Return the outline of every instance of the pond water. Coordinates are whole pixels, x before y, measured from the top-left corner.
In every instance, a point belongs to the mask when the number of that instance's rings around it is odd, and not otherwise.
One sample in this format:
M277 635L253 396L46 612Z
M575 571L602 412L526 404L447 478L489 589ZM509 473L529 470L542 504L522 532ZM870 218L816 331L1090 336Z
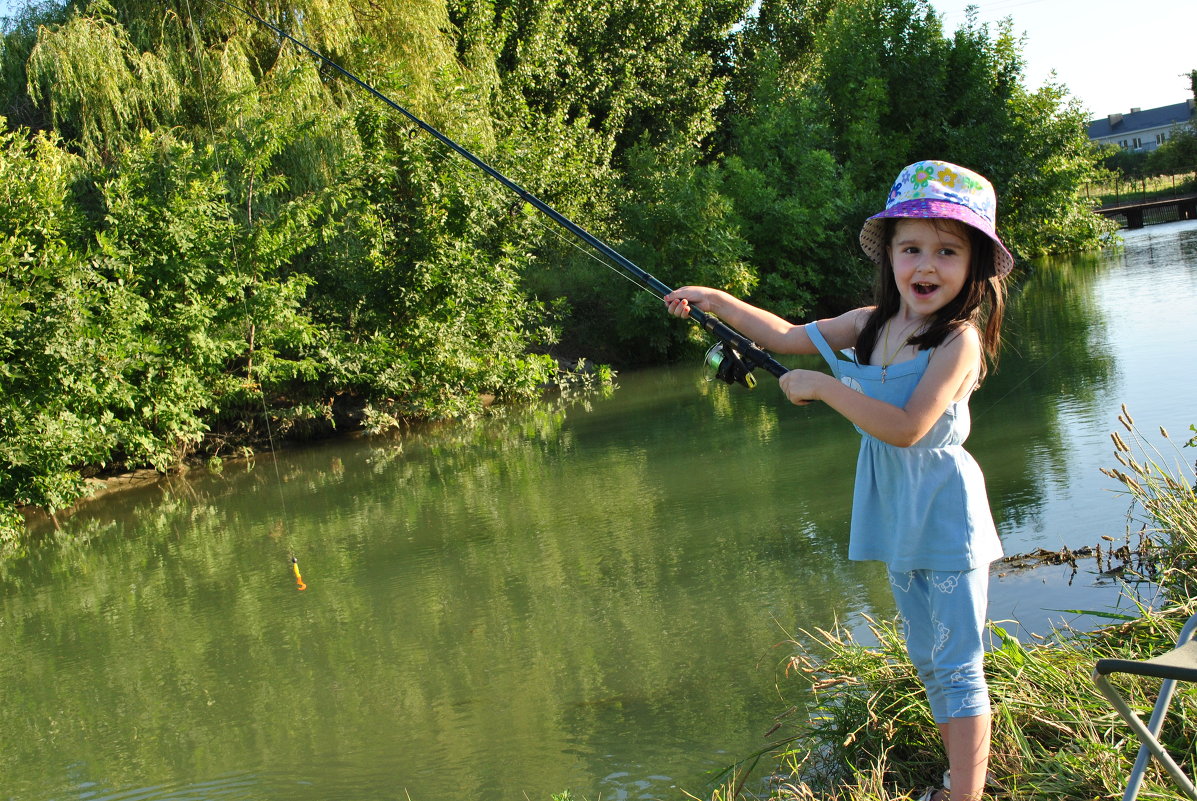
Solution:
M0 797L30 801L77 799L227 799L238 801L358 799L544 801L565 790L592 800L679 798L705 792L708 775L761 746L775 715L805 698L781 667L803 632L843 624L867 640L862 616L887 617L894 613L881 565L847 562L847 529L857 435L828 408L790 406L766 375L755 392L705 382L697 365L623 375L613 395L503 411L493 418L383 438L343 440L107 497L85 506L28 556L0 566ZM1128 500L1098 469L1114 465L1109 437L1123 402L1154 442L1162 425L1181 443L1195 421L1192 309L1197 308L1197 224L1175 223L1125 233L1125 250L1040 264L1012 296L1003 363L973 400L974 432L968 445L984 469L1007 553L1081 546L1127 535ZM1074 577L1069 567L995 572L990 615L1025 637L1063 622L1085 627L1101 619L1057 610L1125 607L1117 584L1098 576L1092 559ZM1191 463L1195 454L1163 443L1164 452ZM292 554L307 589L298 589Z

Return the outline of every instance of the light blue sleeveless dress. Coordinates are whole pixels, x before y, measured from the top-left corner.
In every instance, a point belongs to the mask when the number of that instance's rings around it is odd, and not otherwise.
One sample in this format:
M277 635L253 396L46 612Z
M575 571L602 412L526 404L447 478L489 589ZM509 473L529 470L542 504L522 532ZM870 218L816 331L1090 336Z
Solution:
M862 437L856 472L848 558L855 560L880 560L894 572L917 570L972 570L1002 557L1002 549L992 517L981 468L962 446L970 431L968 396L950 405L923 438L908 448L887 444L857 428ZM852 351L845 352L852 358L841 358L829 345L814 322L804 328L837 378L843 383L873 398L904 408L926 370L931 350L920 350L914 359L884 367L857 363Z

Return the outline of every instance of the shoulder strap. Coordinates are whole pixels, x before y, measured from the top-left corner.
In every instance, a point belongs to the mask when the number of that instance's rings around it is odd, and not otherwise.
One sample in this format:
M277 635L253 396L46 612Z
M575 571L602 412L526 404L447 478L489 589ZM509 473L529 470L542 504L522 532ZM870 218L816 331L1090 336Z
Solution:
M812 322L805 325L804 327L808 335L822 356L831 368L836 377L840 377L839 359L818 328L817 322Z

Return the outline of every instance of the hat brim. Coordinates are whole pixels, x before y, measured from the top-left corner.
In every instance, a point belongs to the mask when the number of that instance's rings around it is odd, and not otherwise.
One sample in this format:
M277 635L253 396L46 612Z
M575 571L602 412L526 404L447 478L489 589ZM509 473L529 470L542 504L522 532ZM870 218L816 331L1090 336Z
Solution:
M947 201L930 199L917 199L900 202L867 219L862 227L859 237L860 244L865 253L878 265L884 265L885 237L885 219L894 218L935 219L953 219L975 228L994 242L994 266L997 277L1004 277L1012 271L1014 258L997 235L990 221L963 205Z

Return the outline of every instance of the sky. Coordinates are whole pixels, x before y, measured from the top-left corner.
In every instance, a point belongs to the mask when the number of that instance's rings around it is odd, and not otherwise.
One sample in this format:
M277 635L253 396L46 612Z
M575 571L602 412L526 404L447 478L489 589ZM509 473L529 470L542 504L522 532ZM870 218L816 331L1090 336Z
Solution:
M1012 17L1014 34L1027 37L1021 51L1026 61L1025 76L1027 87L1033 90L1042 86L1054 69L1057 80L1089 111L1091 120L1135 108L1147 109L1183 102L1193 95L1187 73L1197 69L1197 0L1143 0L1137 3L1124 0L930 0L943 17L945 32L950 34L965 21L965 7L976 5L981 23Z
M1197 0L1037 0L931 0L932 5L943 15L945 29L949 34L965 21L965 7L975 5L979 10L979 22L996 22L1007 17L1013 18L1015 34L1027 36L1022 51L1026 61L1025 75L1028 89L1040 88L1054 69L1058 81L1096 118L1137 107L1144 109L1184 102L1191 94L1187 73L1197 68L1197 46L1192 37L1197 28ZM0 0L0 16L23 4L20 0Z

